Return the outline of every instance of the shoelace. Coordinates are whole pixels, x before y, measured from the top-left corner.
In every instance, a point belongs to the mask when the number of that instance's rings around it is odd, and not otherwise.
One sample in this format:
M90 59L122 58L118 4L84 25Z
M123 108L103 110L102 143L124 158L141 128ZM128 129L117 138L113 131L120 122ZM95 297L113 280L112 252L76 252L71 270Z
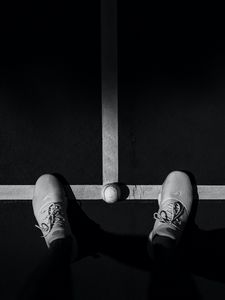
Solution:
M49 205L49 203L48 203L41 209L40 214L47 214L44 218L43 222L39 225L41 226L35 225L35 226L41 230L43 234L42 238L43 237L46 237L51 231L54 225L56 224L60 226L63 226L65 222L65 220L63 212L61 203L54 202Z
M181 224L181 222L180 218L183 213L185 209L182 203L178 201L174 202L170 202L167 207L166 210L161 210L160 212L154 213L154 219L158 219L159 221L163 223L167 223L174 226L178 229Z

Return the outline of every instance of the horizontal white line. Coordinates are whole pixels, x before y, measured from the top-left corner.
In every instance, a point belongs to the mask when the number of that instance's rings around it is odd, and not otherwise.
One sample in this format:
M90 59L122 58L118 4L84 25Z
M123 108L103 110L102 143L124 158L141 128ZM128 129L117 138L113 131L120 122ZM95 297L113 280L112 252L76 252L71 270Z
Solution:
M0 200L29 200L33 198L34 185L0 185ZM71 188L77 200L92 200L101 199L101 192L102 186L100 185L71 185Z
M159 193L161 189L161 185L128 185L128 186L130 193L127 199L134 200L134 199L139 200L137 199L144 200L148 200L157 199ZM200 200L225 200L225 185L221 186L222 185L198 185L198 195Z
M0 185L0 200L28 200L32 199L34 186L32 185ZM128 185L129 191L129 195L125 200L153 200L157 199L161 186L159 185ZM101 195L102 185L71 185L71 188L77 200L98 200L102 198ZM198 188L199 200L225 200L225 185L199 185Z

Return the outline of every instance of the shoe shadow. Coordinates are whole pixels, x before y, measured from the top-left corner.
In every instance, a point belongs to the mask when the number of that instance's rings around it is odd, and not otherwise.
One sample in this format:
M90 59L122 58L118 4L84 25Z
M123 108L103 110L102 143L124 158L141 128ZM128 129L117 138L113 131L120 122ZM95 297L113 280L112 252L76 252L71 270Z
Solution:
M176 283L177 296L179 295L178 290L182 291L186 290L185 299L192 297L196 299L202 299L199 293L193 278L193 274L207 278L225 282L225 275L223 271L225 266L225 260L223 259L225 251L225 243L221 238L225 233L225 229L221 229L210 231L200 230L195 223L195 218L199 202L196 180L191 172L184 171L190 178L193 188L193 204L189 219L177 251L179 258L177 262L179 265L179 271L172 280ZM68 216L72 231L78 242L79 254L78 260L86 256L93 256L97 258L101 254L108 256L126 265L146 271L153 272L154 277L154 263L147 250L148 240L146 236L124 235L120 235L105 231L97 224L88 217L82 209L80 202L76 200L75 196L69 184L63 176L58 174L54 174L62 183L65 189L68 200ZM153 281L155 286L154 290L160 289L160 279L155 281L153 277ZM150 286L149 295L159 296L152 291L152 283ZM220 266L220 270L218 273L218 266Z
M151 265L151 260L148 254L147 248L148 240L146 236L128 235L120 235L105 231L97 224L88 217L82 209L80 202L76 200L75 196L67 180L61 174L54 174L60 181L63 185L68 199L68 217L72 232L77 241L79 254L78 259L80 259L86 256L93 256L97 258L99 254L102 254L110 257L124 264L140 269L149 271Z
M186 233L183 237L181 245L181 252L183 256L183 260L186 264L187 267L190 272L198 276L208 279L220 282L225 283L225 261L224 257L225 249L225 239L223 238L225 235L225 228L216 229L207 231L201 229L196 225L194 220L196 215L197 208L199 201L199 196L197 190L197 186L196 181L193 175L187 172L190 177L191 178L194 190L194 205L189 222Z
M225 261L224 257L225 249L225 242L223 238L225 235L225 229L217 229L209 231L201 230L196 225L195 232L189 240L189 246L186 248L188 253L188 261L189 267L192 272L197 275L204 278L220 282L225 283Z

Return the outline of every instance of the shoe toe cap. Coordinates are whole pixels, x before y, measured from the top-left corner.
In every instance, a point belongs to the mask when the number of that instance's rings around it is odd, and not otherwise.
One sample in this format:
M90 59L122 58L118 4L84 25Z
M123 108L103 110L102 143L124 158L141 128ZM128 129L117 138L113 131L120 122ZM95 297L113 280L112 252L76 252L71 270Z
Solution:
M36 182L34 189L33 199L32 201L33 207L35 211L42 206L44 199L48 196L50 196L53 200L53 202L60 201L64 198L64 191L59 181L54 175L49 174L45 174L41 176L40 176Z
M192 193L193 193L192 189L192 185L189 177L186 173L179 171L174 171L168 175L162 187L161 200L162 201L166 201L166 199L175 199L181 202L185 207L188 213L190 212L192 201Z

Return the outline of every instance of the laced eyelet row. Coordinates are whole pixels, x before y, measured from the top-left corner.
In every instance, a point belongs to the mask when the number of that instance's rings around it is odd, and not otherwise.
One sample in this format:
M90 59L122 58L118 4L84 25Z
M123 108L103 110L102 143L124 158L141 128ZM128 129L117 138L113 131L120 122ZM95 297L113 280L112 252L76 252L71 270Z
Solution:
M51 231L54 225L56 224L60 226L63 226L65 222L65 220L61 202L55 202L51 203L48 203L41 209L40 214L47 214L44 218L43 222L39 225L41 226L35 225L35 226L41 230L43 234L42 238L43 237L46 237Z
M166 209L160 211L156 213L154 213L154 219L158 220L163 223L166 223L172 225L178 229L180 228L181 222L180 218L184 212L185 209L182 203L178 201L174 202L170 202L166 208Z

